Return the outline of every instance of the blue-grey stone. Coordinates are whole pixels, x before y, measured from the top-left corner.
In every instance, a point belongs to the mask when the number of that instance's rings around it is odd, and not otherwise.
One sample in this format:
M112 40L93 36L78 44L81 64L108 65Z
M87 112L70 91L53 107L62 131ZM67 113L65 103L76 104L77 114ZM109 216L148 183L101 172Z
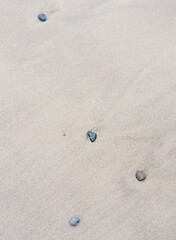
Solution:
M97 134L91 131L89 131L88 130L87 135L92 143L93 142L97 139Z
M80 220L80 218L78 217L72 217L69 222L70 225L73 226L77 226L79 224Z
M43 22L47 20L47 18L45 14L42 13L38 15L38 19Z
M143 172L145 171L139 170L137 171L136 172L136 177L138 181L142 181L146 179L146 174Z

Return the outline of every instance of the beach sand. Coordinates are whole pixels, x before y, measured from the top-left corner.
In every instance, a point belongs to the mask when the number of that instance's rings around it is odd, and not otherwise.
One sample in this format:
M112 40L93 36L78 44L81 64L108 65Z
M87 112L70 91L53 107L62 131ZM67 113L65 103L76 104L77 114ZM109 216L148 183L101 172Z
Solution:
M1 24L0 33L0 173L0 239L5 240L148 240L176 240L176 234L176 86L176 2L172 0L70 0L31 1L7 0L0 3L0 19ZM140 182L135 178L136 170L144 170L147 179ZM91 142L86 135L88 129L97 132L96 142ZM69 219L75 216L80 217L80 224L74 228L69 225ZM48 21L42 22L37 19L38 13L45 13Z

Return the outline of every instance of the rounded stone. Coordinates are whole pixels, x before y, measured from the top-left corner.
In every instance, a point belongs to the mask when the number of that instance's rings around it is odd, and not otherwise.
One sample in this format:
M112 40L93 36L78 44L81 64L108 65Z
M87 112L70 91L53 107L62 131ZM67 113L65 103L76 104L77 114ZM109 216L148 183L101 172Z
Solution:
M43 22L47 20L47 18L45 14L41 13L38 15L38 19Z
M92 143L93 142L97 139L97 134L91 131L89 131L88 130L87 135Z
M137 172L136 170L136 175L135 175L137 180L140 181L142 181L146 179L146 174L143 172L145 171L139 170Z
M72 226L77 226L80 222L80 218L78 217L73 217L69 220L69 224Z

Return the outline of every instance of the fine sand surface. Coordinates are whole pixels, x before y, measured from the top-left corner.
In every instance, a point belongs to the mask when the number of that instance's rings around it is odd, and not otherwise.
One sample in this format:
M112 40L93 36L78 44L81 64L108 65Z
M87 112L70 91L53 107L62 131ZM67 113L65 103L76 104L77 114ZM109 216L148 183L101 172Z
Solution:
M170 0L16 0L8 0L0 2L0 161L0 240L176 240L176 235L176 0ZM135 178L136 170L144 170L147 175L146 181L140 182ZM88 130L96 131L98 139L93 143L85 137ZM69 227L69 219L73 216L78 216L81 220L77 227ZM40 22L36 16L43 11L48 17L47 22Z

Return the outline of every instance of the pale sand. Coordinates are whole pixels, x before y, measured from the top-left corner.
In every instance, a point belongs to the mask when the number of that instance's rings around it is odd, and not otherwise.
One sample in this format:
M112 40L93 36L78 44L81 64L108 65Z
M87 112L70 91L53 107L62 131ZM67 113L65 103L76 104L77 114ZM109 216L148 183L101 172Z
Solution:
M176 234L176 0L63 0L33 1L8 0L0 2L0 77L0 220L0 240L151 240L176 240ZM135 177L136 170L144 170L148 178L143 182L138 182ZM92 143L86 137L87 130L94 130L98 135L96 142ZM71 227L68 220L73 216L79 216L82 222L76 227ZM41 22L36 18L39 12L44 12L49 19L45 22Z

